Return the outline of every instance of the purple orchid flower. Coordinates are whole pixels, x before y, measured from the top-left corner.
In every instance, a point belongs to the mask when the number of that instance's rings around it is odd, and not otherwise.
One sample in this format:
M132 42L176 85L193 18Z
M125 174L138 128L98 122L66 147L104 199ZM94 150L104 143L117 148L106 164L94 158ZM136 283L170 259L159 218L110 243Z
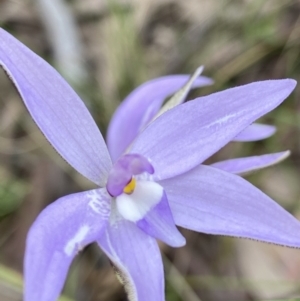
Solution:
M25 301L53 301L57 299L62 289L71 262L78 252L88 244L95 241L107 255L115 267L131 301L153 300L164 301L164 279L162 262L156 238L174 247L184 246L185 241L175 225L201 232L249 238L294 247L300 247L300 223L291 215L266 195L241 177L214 167L200 164L233 139L257 119L277 107L294 89L296 82L291 79L262 81L212 94L175 107L161 115L147 126L130 144L130 148L115 159L113 164L104 140L86 107L76 94L53 68L6 32L0 28L0 63L15 84L28 110L43 133L60 155L79 172L97 185L96 189L63 197L44 209L32 226L28 234L25 258ZM173 84L171 77L168 86Z

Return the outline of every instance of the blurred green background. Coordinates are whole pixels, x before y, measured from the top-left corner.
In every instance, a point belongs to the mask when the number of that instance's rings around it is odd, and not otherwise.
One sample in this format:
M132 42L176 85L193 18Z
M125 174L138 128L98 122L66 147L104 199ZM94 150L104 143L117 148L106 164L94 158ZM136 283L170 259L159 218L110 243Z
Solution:
M190 94L191 98L254 81L269 79L288 78L300 79L300 1L284 0L79 0L0 0L0 25L57 68L68 80L86 103L104 135L113 111L127 94L144 81L167 74L192 73L200 65L205 65L204 75L212 77L216 85L194 91ZM15 90L2 70L0 76L0 301L22 301L22 266L26 233L39 212L48 204L62 195L91 188L91 184L69 167L49 145L31 120ZM183 230L188 245L176 250L160 244L164 259L166 279L166 301L197 301L296 300L300 300L300 250L292 249L240 239L210 236ZM276 125L278 129L276 135L264 141L253 143L231 143L213 157L214 161L228 158L282 151L288 149L292 151L292 156L279 165L256 173L247 178L300 219L300 90L299 86L286 102L273 112L264 117L263 122ZM96 246L92 245L85 249L77 258L72 266L64 291L64 300L92 301L127 300L124 291L118 282L107 259Z

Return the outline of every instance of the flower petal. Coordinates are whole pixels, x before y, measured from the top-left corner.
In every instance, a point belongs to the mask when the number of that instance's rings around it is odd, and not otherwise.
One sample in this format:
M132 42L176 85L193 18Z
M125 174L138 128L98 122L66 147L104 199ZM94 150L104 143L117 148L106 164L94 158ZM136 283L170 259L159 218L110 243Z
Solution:
M132 146L130 152L134 153L138 153L148 158L154 168L155 172L153 176L154 180L170 178L185 172L198 165L213 154L230 141L245 128L258 118L272 110L282 102L291 92L294 88L296 84L295 80L286 79L284 80L273 80L254 83L230 89L199 98L171 109L159 117L144 130L142 134L137 137Z
M161 257L159 249L155 239L148 235L138 228L133 223L122 219L117 221L106 229L98 241L100 246L110 259L115 267L119 279L123 284L128 295L128 300L133 301L147 300L164 301L164 275Z
M110 212L110 198L107 194L105 189L99 189L86 192L73 194L62 198L48 206L38 217L30 229L27 239L25 258L25 301L56 301L63 287L68 269L73 259L77 254L81 250L88 244L96 240L100 235L107 223Z
M251 172L271 166L276 164L287 158L290 154L290 151L285 151L283 152L269 154L258 156L254 156L242 158L238 158L217 162L211 165L216 168L221 169L228 172L236 174L247 174Z
M189 79L189 75L171 75L157 78L147 82L140 86L127 96L115 112L109 124L107 135L107 143L113 162L121 155L132 142L137 135L145 126L158 112L165 98L180 89ZM210 85L214 82L207 77L201 76L194 82L193 88L194 88Z
M189 229L210 234L216 234L249 238L292 247L300 247L300 222L270 198L247 181L240 177L209 166L200 165L187 173L171 179L165 180L160 183L166 191L174 218L176 224Z
M185 245L185 239L178 230L175 225L165 192L159 184L151 181L137 181L135 189L133 193L128 195L124 193L116 198L116 206L121 216L127 220L134 222L140 228L148 234L174 247L179 247Z
M106 177L111 166L111 161L103 138L92 117L79 97L58 73L47 63L9 34L0 28L0 64L6 71L18 90L24 102L32 117L43 133L52 145L64 159L80 173L98 185L104 186Z
M150 235L160 240L173 247L180 247L186 245L186 240L181 234L176 227L173 218L172 213L170 209L166 194L164 191L161 201L144 216L146 217L136 222L137 226Z
M276 131L276 127L275 126L262 124L254 123L249 126L236 136L233 140L234 141L246 142L251 141L257 141L262 140L268 138L273 135Z

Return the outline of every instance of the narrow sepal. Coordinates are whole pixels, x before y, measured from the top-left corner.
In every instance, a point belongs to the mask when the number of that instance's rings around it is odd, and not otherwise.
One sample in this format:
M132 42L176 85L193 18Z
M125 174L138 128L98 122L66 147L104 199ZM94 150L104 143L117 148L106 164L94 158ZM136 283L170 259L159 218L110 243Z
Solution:
M262 140L268 138L273 135L276 131L276 127L275 126L262 124L257 123L253 123L237 135L233 140L233 141L246 142L257 141Z
M246 157L242 158L236 158L223 161L217 162L211 165L216 168L232 173L242 175L248 174L255 171L274 165L279 163L285 159L290 155L290 150L282 152L257 156Z

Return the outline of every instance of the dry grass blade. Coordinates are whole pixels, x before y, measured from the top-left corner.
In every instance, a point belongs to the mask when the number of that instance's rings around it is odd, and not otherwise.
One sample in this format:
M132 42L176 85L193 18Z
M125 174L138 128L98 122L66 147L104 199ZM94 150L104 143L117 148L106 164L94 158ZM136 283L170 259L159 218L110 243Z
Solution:
M177 92L165 103L157 114L153 119L154 120L162 114L180 104L184 101L192 86L196 79L200 76L204 69L204 68L205 67L201 66L196 69L196 70L185 85Z

